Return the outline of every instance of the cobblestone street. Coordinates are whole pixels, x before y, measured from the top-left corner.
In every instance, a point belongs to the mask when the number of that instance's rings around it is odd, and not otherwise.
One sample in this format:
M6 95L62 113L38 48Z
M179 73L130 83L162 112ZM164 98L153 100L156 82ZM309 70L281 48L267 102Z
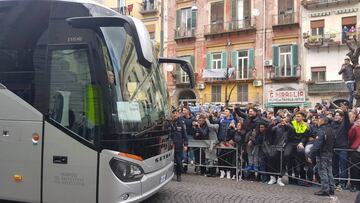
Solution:
M312 202L317 203L324 202L331 202L352 203L355 201L356 193L351 193L347 191L336 192L336 197L319 197L312 194L320 188L318 187L305 187L290 185L283 187L276 185L268 185L263 183L247 181L241 181L237 182L232 180L215 178L209 178L192 174L182 176L183 181L179 183L173 180L158 193L146 201L146 203L161 202L197 202L201 203L208 202L240 202L249 203L247 202L260 203L267 202L272 203L289 202L293 203L297 202L302 203L306 202L308 203Z

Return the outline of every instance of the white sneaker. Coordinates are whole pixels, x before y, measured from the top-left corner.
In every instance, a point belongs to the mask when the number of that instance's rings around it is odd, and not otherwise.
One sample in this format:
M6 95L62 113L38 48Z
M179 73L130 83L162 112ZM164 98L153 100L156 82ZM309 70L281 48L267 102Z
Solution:
M236 175L233 175L232 178L232 180L236 180Z
M227 171L226 174L227 179L231 179L231 176L230 171Z
M280 177L277 179L277 184L282 187L286 186L285 185L282 181Z
M270 176L270 181L266 184L270 185L275 184L277 182L275 177L274 176Z
M220 171L220 178L224 178L225 176L225 171L221 170Z

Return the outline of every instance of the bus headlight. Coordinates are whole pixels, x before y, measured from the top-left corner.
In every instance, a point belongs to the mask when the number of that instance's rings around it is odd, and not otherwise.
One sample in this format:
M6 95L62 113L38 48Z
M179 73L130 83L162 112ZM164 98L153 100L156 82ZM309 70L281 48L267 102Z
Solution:
M111 168L113 172L121 181L125 182L129 182L138 181L143 177L144 173L141 167L135 164L121 160L114 158L112 158L109 163Z

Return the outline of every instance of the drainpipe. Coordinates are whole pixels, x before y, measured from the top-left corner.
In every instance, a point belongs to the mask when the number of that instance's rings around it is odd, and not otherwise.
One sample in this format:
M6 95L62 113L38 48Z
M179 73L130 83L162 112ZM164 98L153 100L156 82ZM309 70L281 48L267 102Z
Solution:
M266 105L265 106L266 99L265 82L265 63L264 63L266 56L266 0L263 0L263 34L263 46L262 63L262 88L263 86L262 103L263 109L265 109Z
M160 56L163 57L164 53L164 0L161 0L161 15L160 13L161 19L161 24L160 39Z

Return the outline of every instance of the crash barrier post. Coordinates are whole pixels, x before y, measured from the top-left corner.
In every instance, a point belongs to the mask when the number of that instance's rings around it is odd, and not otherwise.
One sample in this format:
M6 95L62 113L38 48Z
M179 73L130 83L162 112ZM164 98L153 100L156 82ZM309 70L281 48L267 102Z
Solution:
M235 171L235 175L237 182L239 179L239 169L238 164L239 166L238 159L238 148L236 147L227 147L219 146L218 144L214 145L215 141L209 140L189 140L188 145L188 150L192 149L194 152L198 150L199 152L199 163L194 163L195 168L196 167L207 167L211 168L212 167L221 168L234 169ZM217 160L218 160L216 165L208 165L202 162L202 152L205 150L209 150L213 148L212 150L216 150ZM230 154L232 153L230 152L235 152L235 166L234 163L227 162L226 156ZM218 150L223 150L225 149L230 151L225 153L224 154L218 155ZM219 160L221 160L229 165L225 166L227 165L219 165ZM184 165L189 165L188 163L184 163Z

